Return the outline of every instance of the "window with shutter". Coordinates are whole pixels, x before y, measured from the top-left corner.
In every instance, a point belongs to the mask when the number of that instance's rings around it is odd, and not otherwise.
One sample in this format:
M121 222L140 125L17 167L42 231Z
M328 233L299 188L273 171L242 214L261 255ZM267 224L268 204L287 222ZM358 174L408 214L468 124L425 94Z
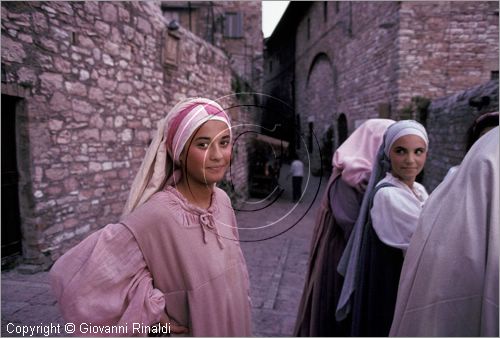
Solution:
M236 12L225 12L224 33L224 37L231 38L243 38L243 18L242 13Z

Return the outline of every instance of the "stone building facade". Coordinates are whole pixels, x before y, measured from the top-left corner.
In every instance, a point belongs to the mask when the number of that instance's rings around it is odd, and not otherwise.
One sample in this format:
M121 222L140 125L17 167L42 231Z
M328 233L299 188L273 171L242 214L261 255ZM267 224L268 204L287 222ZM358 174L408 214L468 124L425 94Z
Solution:
M18 191L9 196L2 194L2 236L20 226L23 262L38 269L46 268L63 253L91 232L109 223L118 221L131 184L155 130L157 121L163 117L175 103L186 97L201 96L217 99L227 108L235 123L253 123L253 115L240 108L232 87L234 77L230 67L230 60L224 52L182 27L170 30L157 2L58 2L2 2L1 54L2 58L2 136L7 128L15 132L11 139L2 140L2 149L13 149L13 169L18 171L18 181L13 185ZM230 179L239 193L245 194L248 179L247 148L242 137L235 147ZM8 197L14 199L19 198L18 220L4 223Z
M287 12L286 25L277 25L273 33L269 38L265 39L264 58L266 60L265 65L263 89L264 96L262 104L266 112L262 121L264 131L271 130L270 136L291 142L292 146L296 144L295 135L301 132L298 130L294 132L295 122L294 105L295 89L294 91L295 68L295 31L294 22L296 22L302 13L297 10ZM294 10L302 6L294 6Z
M182 26L224 51L228 57L231 67L240 78L240 81L245 81L255 90L262 88L263 45L261 5L261 1L163 1L161 7L165 17L170 23L174 20Z
M498 77L498 2L408 2L318 2L291 2L278 25L295 27L294 80L294 106L301 136L311 158L311 170L316 173L321 172L320 149L326 169L334 149L365 119L376 117L389 117L395 119L412 117L417 118L411 111L412 98L419 97L430 100L453 93ZM276 34L288 34L292 33L276 29ZM306 158L304 147L299 150L302 157ZM273 57L265 61L266 71ZM269 82L266 74L265 86ZM295 12L302 13L298 18Z

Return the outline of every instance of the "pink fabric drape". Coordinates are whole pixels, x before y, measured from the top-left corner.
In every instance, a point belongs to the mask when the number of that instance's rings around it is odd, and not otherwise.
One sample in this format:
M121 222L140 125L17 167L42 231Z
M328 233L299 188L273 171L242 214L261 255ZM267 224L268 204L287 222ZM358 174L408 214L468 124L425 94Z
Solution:
M395 122L389 119L370 119L365 122L354 131L349 137L336 151L332 159L333 173L334 178L339 175L342 175L343 180L360 192L364 192L370 176L373 162L376 156L379 147L382 142L383 136L388 126Z

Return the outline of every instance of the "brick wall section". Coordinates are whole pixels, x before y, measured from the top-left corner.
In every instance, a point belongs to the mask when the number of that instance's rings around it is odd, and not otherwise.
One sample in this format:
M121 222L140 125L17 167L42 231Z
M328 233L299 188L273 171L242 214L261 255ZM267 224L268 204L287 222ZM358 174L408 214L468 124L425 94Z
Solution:
M450 167L460 164L466 153L466 132L477 116L486 112L498 111L498 96L499 86L498 81L490 81L482 85L476 86L449 96L443 97L433 101L428 109L427 128L429 135L430 149L427 161L425 167L424 184L430 193L442 180L448 171ZM469 100L480 98L484 96L490 97L490 104L478 111L478 109L469 105Z
M22 205L23 254L25 262L47 266L65 251L91 232L110 222L118 221L130 186L158 122L179 99L194 96L217 98L231 94L231 73L228 69L229 61L223 52L182 28L178 31L181 42L181 61L176 69L165 70L162 64L162 38L166 26L157 3L151 2L2 2L2 66L6 78L2 88L28 88L30 92L23 101L24 110L18 118L24 159L20 160ZM240 166L232 175L238 189L246 184L247 166ZM238 122L238 111L234 109L231 113Z
M498 71L498 2L398 2L327 2L327 21L323 17L324 2L314 2L302 17L297 27L295 59L295 83L296 109L301 118L302 136L307 137L307 122L309 115L314 117L315 133L321 139L327 126L331 124L336 132L338 118L343 112L346 116L349 134L365 119L379 116L382 107L388 107L389 116L395 119L400 118L400 110L409 105L413 96L424 96L431 100L489 81L492 71ZM319 161L313 149L312 171L319 169ZM337 131L334 135L334 146L338 145Z
M398 70L399 98L397 107L401 108L410 101L411 97L416 95L432 98L450 95L464 89L490 80L491 71L498 71L498 2L462 2L401 2L399 40L399 60L400 66Z
M382 29L377 27L386 20L397 22L398 5L393 2L362 3L356 2L340 2L336 12L335 3L327 2L328 20L323 21L323 2L313 4L299 24L296 39L296 84L295 89L297 114L300 114L302 135L307 138L308 132L307 120L310 115L314 116L315 133L319 140L323 137L328 126L334 126L334 144L338 144L337 121L342 112L347 118L349 132L353 131L357 121L378 115L377 104L388 101L397 94L394 78L396 66L396 28ZM313 152L312 170L317 172L320 166L317 148ZM307 37L308 18L310 23L310 38ZM305 153L301 150L301 156L305 159Z
M243 16L243 37L234 39L230 38L224 38L221 46L228 54L232 68L244 79L252 86L254 90L259 91L262 86L263 66L263 38L261 26L262 20L261 1L224 1L222 2L214 2L216 6L221 7L218 11L237 12L241 12Z
M256 98L252 95L240 95L236 102L232 97L233 103L224 106L231 107L226 110L231 114L233 121L233 137L235 141L233 144L233 155L230 170L226 173L227 183L232 182L233 186L226 190L229 194L233 202L233 206L237 207L241 202L245 201L248 194L248 183L252 174L249 170L252 165L251 160L254 150L251 146L251 140L256 136L248 132L255 131L256 122L260 121L261 117L260 109L256 105Z
M168 21L176 18L184 28L188 29L226 52L233 70L253 87L253 89L259 91L262 85L263 59L263 38L261 28L262 17L260 1L168 1L163 3L165 10L164 14ZM241 13L243 18L242 27L242 37L234 38L224 37L225 16L226 12L233 13Z
M333 123L331 116L336 112L330 100L335 97L334 72L331 62L325 54L320 54L315 61L312 66L304 93L308 99L301 106L300 113L302 136L299 141L301 145L300 154L309 154L309 157L302 156L302 160L311 164L311 168L315 173L319 170L320 156L326 161L325 154L320 154L320 150L324 149L321 141L327 130ZM311 128L310 123L314 132L310 133ZM317 88L323 88L319 92Z

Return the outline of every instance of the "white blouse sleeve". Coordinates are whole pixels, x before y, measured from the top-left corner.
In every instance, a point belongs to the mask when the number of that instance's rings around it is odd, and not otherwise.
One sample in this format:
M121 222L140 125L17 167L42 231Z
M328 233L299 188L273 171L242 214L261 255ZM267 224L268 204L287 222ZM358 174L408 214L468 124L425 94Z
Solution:
M121 224L110 224L104 228L92 234L57 260L50 272L50 278L53 289L64 319L77 325L77 330L80 323L91 323L95 325L125 325L129 326L136 322L146 325L168 320L165 311L165 301L164 294L159 290L154 288L151 274L147 267L141 251L135 239L129 230ZM128 334L130 335L132 331L129 327Z
M421 209L420 203L407 192L398 187L381 188L375 195L371 212L372 225L379 239L386 245L400 249L405 253L409 245L412 236L416 228Z

